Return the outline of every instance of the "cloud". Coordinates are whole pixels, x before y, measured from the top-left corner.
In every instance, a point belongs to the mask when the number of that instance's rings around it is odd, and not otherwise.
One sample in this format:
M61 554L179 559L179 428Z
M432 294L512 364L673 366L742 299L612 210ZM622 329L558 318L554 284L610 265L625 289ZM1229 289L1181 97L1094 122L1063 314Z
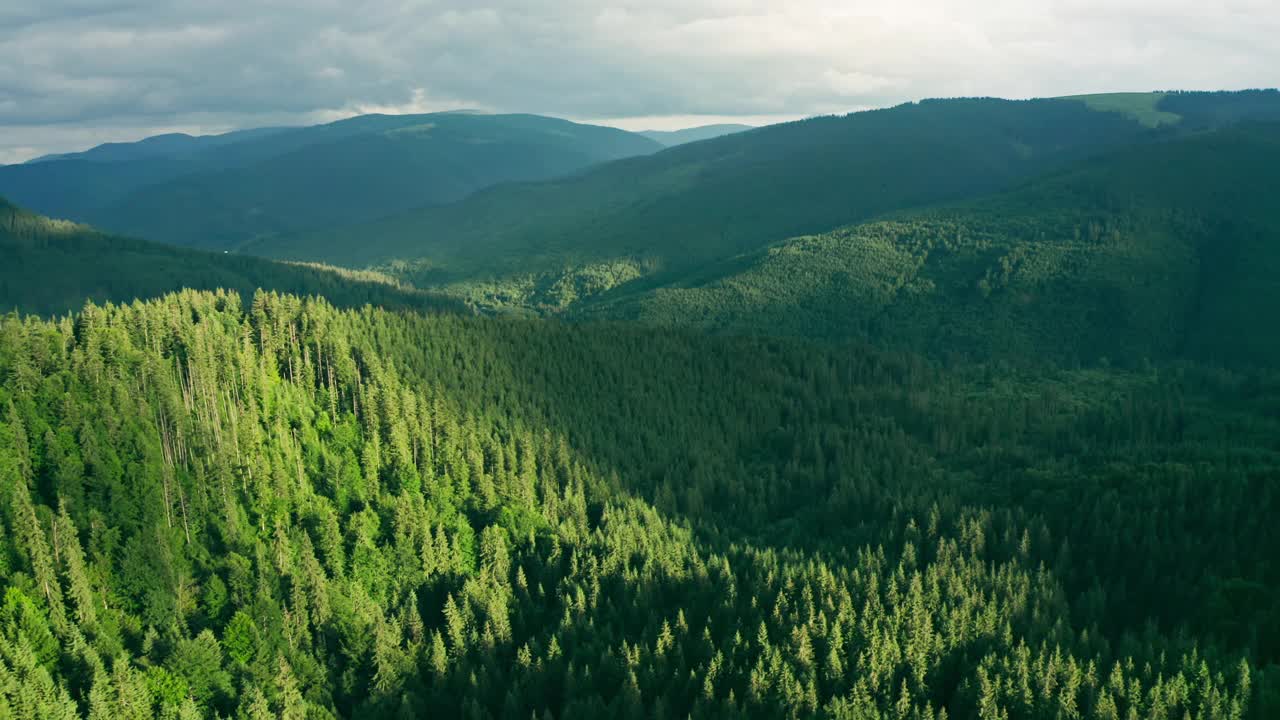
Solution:
M216 129L318 121L366 111L422 111L464 108L544 113L586 119L677 117L787 117L844 111L930 96L993 95L1020 97L1159 88L1231 88L1274 85L1280 61L1280 6L1272 0L675 0L369 0L358 4L329 0L8 0L0 5L0 162L44 151L75 149L65 142L134 138L161 128Z

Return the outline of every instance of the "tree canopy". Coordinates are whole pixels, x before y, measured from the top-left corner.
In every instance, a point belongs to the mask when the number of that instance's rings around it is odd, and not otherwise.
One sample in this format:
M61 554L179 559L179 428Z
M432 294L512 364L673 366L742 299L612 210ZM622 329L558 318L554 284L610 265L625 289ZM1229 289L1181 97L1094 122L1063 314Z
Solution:
M96 306L54 321L8 316L0 325L0 714L16 717L602 717L806 717L979 718L1269 717L1276 711L1280 624L1275 568L1280 377L1185 366L1020 373L985 365L940 366L917 355L779 339L705 336L627 326L337 309L322 299L187 291L150 302Z

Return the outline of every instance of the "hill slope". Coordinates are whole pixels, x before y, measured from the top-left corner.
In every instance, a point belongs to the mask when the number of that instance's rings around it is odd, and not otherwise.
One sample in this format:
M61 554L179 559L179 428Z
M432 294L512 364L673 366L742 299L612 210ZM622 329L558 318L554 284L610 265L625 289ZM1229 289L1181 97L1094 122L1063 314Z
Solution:
M1167 92L1127 92L1084 95L1061 98L1081 102L1094 110L1116 113L1130 117L1149 127L1189 132L1216 129L1244 121L1261 122L1280 121L1280 89L1198 92L1177 91Z
M374 311L342 312L320 301L188 292L126 307L91 307L63 322L0 317L0 709L17 718L188 718L603 717L1118 718L1270 719L1279 709L1280 605L1275 596L1280 551L1276 376L1179 371L1058 373L1032 378L1006 373L942 372L917 358L775 340L706 337L648 329Z
M1150 95L1142 103L1178 111L1179 122L1152 128L1133 109L1136 100L1129 98L1127 109L1094 100L938 100L840 117L818 118L717 138L603 166L574 177L550 182L498 187L449 206L419 210L377 222L264 241L244 250L274 257L320 259L349 266L383 265L421 285L445 286L484 307L560 308L623 283L638 287L666 284L697 268L793 235L819 232L899 209L984 194L1109 150L1280 111L1280 92Z
M754 126L739 124L716 124L671 131L641 131L639 134L654 140L667 147L673 147L679 145L711 139L716 137L748 131L754 129Z
M759 331L899 342L938 353L1077 360L1162 358L1185 354L1214 361L1280 364L1280 339L1256 325L1259 315L1280 315L1280 209L1273 192L1280 184L1280 123L1238 128L1126 150L991 199L935 210L910 212L820 235L796 238L735 259L677 285L613 298L585 311L592 316L621 317L725 331Z
M389 308L440 309L462 309L451 300L398 286L393 280L373 274L281 263L252 257L210 253L103 234L85 226L35 215L0 200L0 313L12 310L48 316L79 310L86 301L126 303L138 298L152 298L184 288L235 290L247 299L259 288L305 295L322 295L340 307L358 307L366 303Z
M988 191L1101 150L1134 141L1148 130L1120 114L1095 112L1081 103L1066 101L953 100L924 102L885 110L785 124L673 148L658 154L609 164L574 177L548 182L497 187L452 205L415 211L380 222L289 238L272 239L246 247L248 252L289 259L316 259L354 267L394 259L422 260L428 271L415 279L440 282L534 271L560 271L564 266L633 258L667 270L680 270L732 255L798 233L822 231L885 211Z
M38 211L88 222L115 232L205 248L226 249L262 236L371 219L406 209L458 200L474 191L500 182L542 179L566 174L596 163L655 151L662 147L652 140L616 129L582 125L540 116L443 113L411 116L365 116L314 127L245 132L212 138L162 137L130 145L105 147L66 158L0 168L0 193Z

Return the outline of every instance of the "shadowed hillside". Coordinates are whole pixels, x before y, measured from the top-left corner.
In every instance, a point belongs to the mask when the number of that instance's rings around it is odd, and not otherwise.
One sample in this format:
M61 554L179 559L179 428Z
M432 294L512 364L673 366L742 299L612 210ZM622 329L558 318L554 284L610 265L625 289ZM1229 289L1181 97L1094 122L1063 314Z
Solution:
M423 286L440 286L482 307L557 311L622 285L633 291L665 285L690 272L793 235L821 232L888 212L984 194L1106 152L1193 133L1246 119L1280 115L1280 93L1279 92L1136 94L1018 102L995 100L938 100L840 117L817 118L718 138L603 166L575 177L550 182L496 187L456 204L415 211L379 222L267 240L246 246L245 251L277 257L318 259L358 267L376 265Z
M1276 377L1176 368L1058 372L1027 376L980 367L945 371L911 355L756 338L703 337L654 329L335 309L326 302L262 293L245 306L235 294L186 292L124 307L87 306L71 319L0 318L0 672L0 706L18 718L119 718L646 717L875 718L1271 718L1279 708L1280 608L1273 593L1278 547Z
M43 315L62 314L81 308L87 300L121 303L160 296L183 288L235 290L247 299L259 288L306 295L322 295L341 307L357 307L368 304L391 308L462 310L458 302L401 286L392 279L372 273L280 263L251 257L202 252L103 234L91 228L66 221L54 220L22 210L0 199L0 313L12 310Z
M997 189L1017 180L1116 145L1132 142L1148 130L1120 114L1095 112L1081 103L1066 101L955 100L922 102L885 110L778 125L673 148L659 154L612 163L571 178L548 182L497 187L456 204L416 211L375 223L246 245L247 252L292 259L314 259L354 266L396 260L419 260L423 278L438 282L543 271L618 259L634 259L662 269L681 269L730 255L797 233L820 231L881 212Z
M848 337L928 349L932 353L1092 361L1105 357L1129 361L1186 356L1223 362L1280 363L1280 340L1256 322L1280 311L1280 209L1273 192L1280 183L1280 125L1261 125L1146 146L1094 161L991 199L933 210L910 212L824 234L796 238L738 258L675 285L609 299L583 311L588 316L621 317L715 330Z

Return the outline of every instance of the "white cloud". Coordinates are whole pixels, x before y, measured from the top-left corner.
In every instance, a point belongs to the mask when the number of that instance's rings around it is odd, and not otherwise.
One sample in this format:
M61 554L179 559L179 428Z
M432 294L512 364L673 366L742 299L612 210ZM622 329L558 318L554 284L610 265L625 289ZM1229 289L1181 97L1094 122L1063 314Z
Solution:
M1155 88L1232 88L1275 85L1280 59L1280 4L1273 0L711 0L373 0L356 4L335 0L7 0L0 4L0 157L11 160L31 153L76 149L65 142L128 139L162 127L220 128L310 121L366 111L418 111L465 108L546 113L578 118L789 117L836 112L930 96L991 95L1022 97Z
M369 114L417 114L465 110L484 111L489 109L479 102L453 99L443 99L431 97L424 88L415 88L407 102L386 104L368 103L349 103L341 108L320 110L312 113L310 119L320 122L327 122L353 116Z
M584 122L594 122L635 132L648 130L668 131L719 124L743 124L757 127L802 119L804 115L671 115L667 116L651 116L608 118L576 118Z

